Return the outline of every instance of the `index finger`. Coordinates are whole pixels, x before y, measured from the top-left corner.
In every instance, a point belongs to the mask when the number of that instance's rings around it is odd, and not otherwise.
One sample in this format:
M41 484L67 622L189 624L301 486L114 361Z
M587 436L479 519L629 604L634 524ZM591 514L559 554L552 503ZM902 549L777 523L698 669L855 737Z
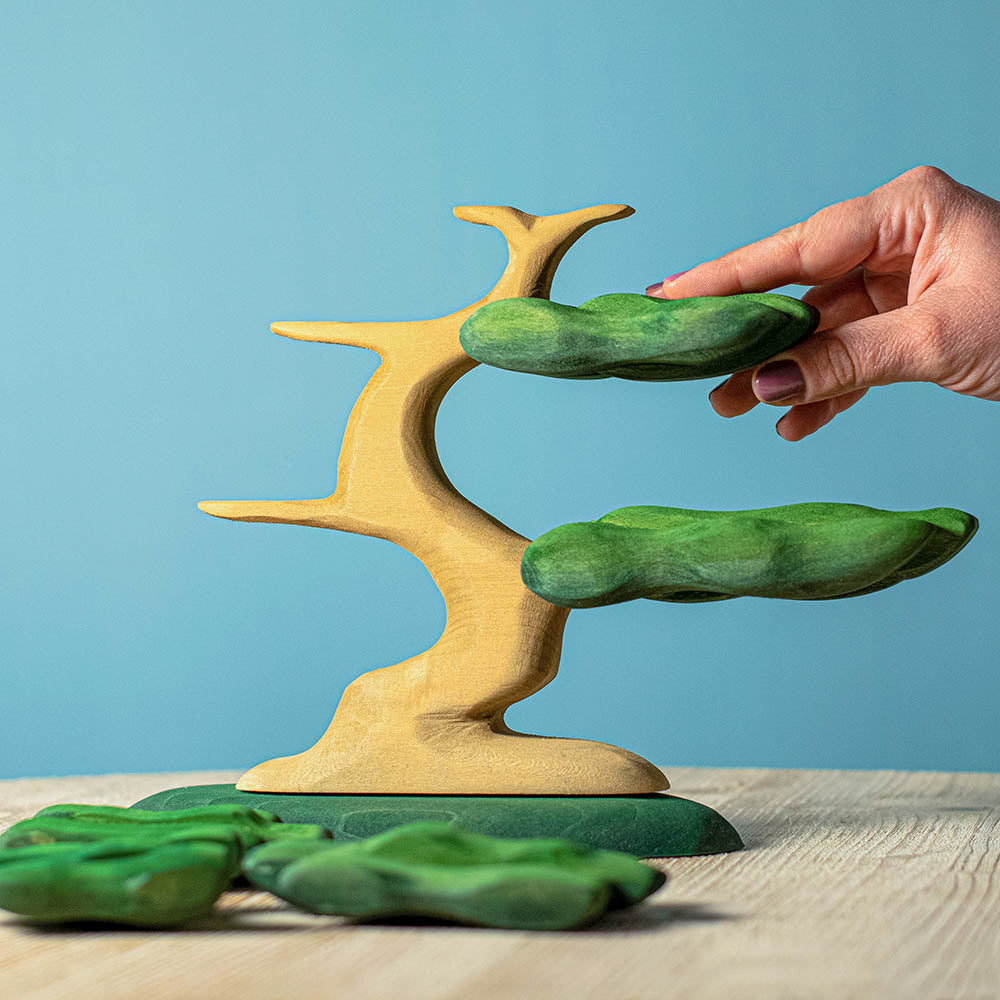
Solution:
M835 204L823 209L806 220L782 230L769 237L732 251L717 259L700 264L668 283L648 293L661 298L684 298L698 296L715 296L765 291L788 284L815 285L825 283L846 274L871 256L878 243L879 223L871 194Z

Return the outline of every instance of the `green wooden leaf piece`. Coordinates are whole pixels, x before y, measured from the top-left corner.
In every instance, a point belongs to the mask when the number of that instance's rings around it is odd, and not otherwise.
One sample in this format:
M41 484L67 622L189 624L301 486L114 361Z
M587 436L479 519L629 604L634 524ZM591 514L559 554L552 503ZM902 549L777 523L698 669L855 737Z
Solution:
M0 838L0 906L42 921L102 920L149 925L170 924L204 911L238 873L245 851L266 842L313 843L331 835L321 825L283 823L271 813L239 806L223 805L168 811L147 811L108 806L65 804L46 807L32 818L11 826ZM191 892L190 904L176 897L180 892Z
M233 831L245 850L267 840L287 837L315 839L331 836L323 827L311 824L284 823L276 816L266 811L226 804L167 811L142 810L131 808L77 804L59 804L43 808L33 818L16 824L0 835L0 849L55 842L90 842L123 834L162 837L177 829L185 829L194 826L223 826Z
M276 816L269 812L232 804L208 805L182 809L157 811L115 806L72 803L48 805L37 812L34 817L52 817L66 819L85 819L89 821L112 824L119 827L146 824L166 825L178 823L201 822L228 822L264 828L282 821Z
M817 328L819 313L811 306L791 297L770 293L752 293L729 296L665 300L636 294L616 293L599 296L576 307L536 298L509 298L488 303L470 316L462 326L459 339L465 352L477 361L499 368L560 378L586 379L614 377L645 381L676 381L720 376L753 366L786 349Z
M8 851L15 851L29 847L58 844L76 844L97 843L125 838L131 843L153 845L192 840L205 840L232 845L236 852L236 862L233 872L234 876L239 870L239 860L245 852L267 840L262 831L252 831L227 823L199 823L171 824L160 827L139 827L109 830L107 825L95 825L83 821L44 817L23 821L11 827L0 839L0 857Z
M561 839L508 840L470 833L444 822L418 822L400 826L365 840L346 843L280 842L257 847L244 858L244 873L253 883L310 912L369 919L406 916L428 917L480 926L549 930L569 929L592 923L608 909L637 904L664 883L666 876L628 855L592 849Z
M172 926L208 912L230 882L238 865L240 848L233 830L225 830L224 835L188 837L186 831L174 831L166 843L154 843L146 836L110 839L88 844L51 843L0 851L0 907L40 922L99 921L141 926Z
M931 571L953 557L975 533L979 522L971 515L948 507L913 511L888 511L854 504L806 503L742 511L706 511L654 506L625 507L594 521L567 524L548 531L529 545L522 558L522 577L527 587L550 603L567 607L594 607L640 598L686 603L750 596L804 600L832 599L870 593Z

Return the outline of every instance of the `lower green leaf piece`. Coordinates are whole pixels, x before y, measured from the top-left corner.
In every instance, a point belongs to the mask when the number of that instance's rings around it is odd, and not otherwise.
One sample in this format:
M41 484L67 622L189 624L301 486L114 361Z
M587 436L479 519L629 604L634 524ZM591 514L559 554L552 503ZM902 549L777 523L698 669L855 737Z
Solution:
M241 853L236 839L230 832L229 841L199 838L154 844L146 837L133 838L123 837L88 844L52 843L0 851L0 907L41 922L97 921L154 927L172 926L208 912L231 881Z
M686 603L752 596L801 600L820 600L868 594L929 572L953 557L975 533L978 523L972 515L950 508L892 512L855 504L805 503L778 507L739 511L706 511L654 506L623 507L595 521L566 524L545 533L527 547L522 560L522 577L527 587L550 603L567 607L594 607L640 598Z
M591 849L565 840L504 840L466 832L448 823L420 822L398 827L368 839L351 843L286 842L263 845L246 854L242 869L251 882L310 912L370 919L406 916L427 917L489 927L547 930L569 929L589 925L608 909L634 905L663 885L666 875L625 854Z
M0 835L0 907L42 921L98 920L146 926L170 926L206 911L239 872L244 852L267 841L315 843L331 835L320 825L284 823L273 814L244 806L223 804L168 811L147 811L108 806L70 804L49 806L32 818L16 824Z

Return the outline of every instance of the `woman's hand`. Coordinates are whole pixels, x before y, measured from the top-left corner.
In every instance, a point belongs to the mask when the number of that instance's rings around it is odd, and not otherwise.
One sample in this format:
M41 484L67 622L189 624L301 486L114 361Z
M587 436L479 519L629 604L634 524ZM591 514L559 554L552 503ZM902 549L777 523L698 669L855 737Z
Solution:
M757 368L736 373L710 393L711 405L722 417L744 414L760 401L790 408L777 423L778 434L789 441L800 440L858 401L870 387L904 381L928 381L963 394L1000 401L1000 204L932 167L916 167L866 196L829 206L803 222L648 288L646 294L670 299L768 290L788 284L813 285L803 298L821 311L818 332Z

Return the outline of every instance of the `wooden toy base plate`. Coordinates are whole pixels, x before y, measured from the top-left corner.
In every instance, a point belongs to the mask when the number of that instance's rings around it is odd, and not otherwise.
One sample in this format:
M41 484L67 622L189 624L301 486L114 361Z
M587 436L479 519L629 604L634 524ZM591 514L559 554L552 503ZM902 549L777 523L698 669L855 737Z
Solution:
M562 837L599 849L617 850L642 857L678 857L730 852L743 848L742 839L729 822L708 806L680 797L660 793L626 796L578 796L362 795L266 793L243 792L228 783L179 787L159 792L134 804L133 809L168 810L219 804L238 804L269 811L287 822L319 823L331 830L336 840L359 840L404 823L423 820L453 821L465 830L505 838Z

